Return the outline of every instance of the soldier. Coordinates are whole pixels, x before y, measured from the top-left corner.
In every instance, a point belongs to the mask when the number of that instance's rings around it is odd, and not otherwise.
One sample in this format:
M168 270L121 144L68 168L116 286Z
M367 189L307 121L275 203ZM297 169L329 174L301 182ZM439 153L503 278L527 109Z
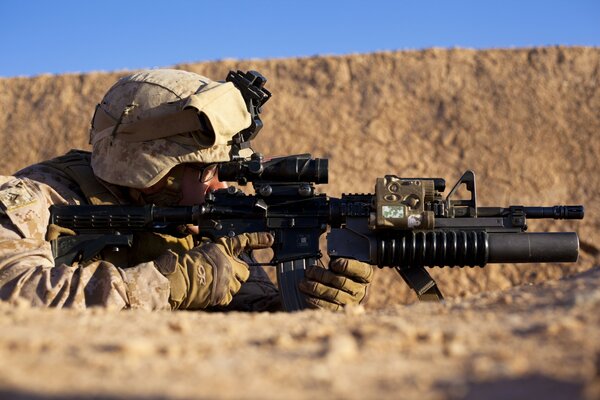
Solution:
M189 235L182 238L149 232L134 235L133 245L125 258L118 260L103 259L84 264L54 265L49 239L75 233L55 225L49 225L49 207L54 204L125 204L188 205L202 203L206 192L227 186L219 181L214 163L230 160L230 141L233 136L250 125L250 116L241 94L232 83L216 82L194 73L167 69L142 71L125 77L114 84L97 107L91 122L90 138L92 152L72 151L63 156L27 167L12 176L0 176L0 299L14 303L25 302L34 306L85 308L99 306L118 308L275 310L280 308L278 292L260 267L250 267L240 257L244 252L270 247L274 241L270 233L254 233L222 238L214 242L199 241L194 227L187 227ZM353 260L337 259L326 269L316 266L310 267L300 288L307 296L307 302L314 307L333 309L363 301L373 273L371 266Z

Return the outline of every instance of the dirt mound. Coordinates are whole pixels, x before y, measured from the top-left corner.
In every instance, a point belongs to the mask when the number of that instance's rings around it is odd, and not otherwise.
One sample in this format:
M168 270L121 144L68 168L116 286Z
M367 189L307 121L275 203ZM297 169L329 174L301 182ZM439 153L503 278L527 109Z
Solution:
M265 126L254 147L268 156L309 152L316 156L330 158L330 184L321 190L337 196L344 192L372 192L376 177L391 173L403 176L437 176L445 178L450 186L466 168L477 172L480 204L504 206L512 204L546 205L559 204L585 204L587 218L582 222L532 224L532 230L578 230L582 243L581 261L576 265L491 266L483 270L432 270L442 289L447 296L458 296L525 283L535 283L583 270L599 263L600 187L599 161L600 147L600 48L550 48L478 51L456 49L379 53L362 55L257 61L226 61L178 66L219 80L231 69L257 69L267 76L274 97L264 109ZM63 153L71 148L87 148L89 122L96 104L114 81L126 72L0 79L0 133L0 173L8 174L28 164ZM414 301L414 297L394 273L385 271L377 275L369 305L376 308L389 303Z
M600 269L597 268L568 279L501 292L491 292L442 304L416 304L366 312L362 307L349 309L344 313L309 311L292 314L272 314L112 311L100 309L90 311L22 309L0 304L0 396L8 398L274 398L344 398L377 399L381 398L470 399L490 398L597 399L600 395L600 292Z

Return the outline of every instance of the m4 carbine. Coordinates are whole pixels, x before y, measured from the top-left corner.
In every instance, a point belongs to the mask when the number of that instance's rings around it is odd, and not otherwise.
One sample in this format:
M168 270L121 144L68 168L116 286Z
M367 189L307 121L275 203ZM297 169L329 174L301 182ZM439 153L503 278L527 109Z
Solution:
M317 263L322 254L319 248L319 237L328 230L327 249L329 256L353 258L376 266L394 268L422 300L442 300L442 294L424 267L483 266L489 263L576 262L578 257L579 243L575 232L527 233L527 218L583 219L583 206L522 207L481 207L477 205L475 174L471 171L466 171L447 196L443 197L446 182L440 178L403 178L392 175L377 179L374 194L343 194L340 199L317 193L314 185L328 182L328 159L314 159L308 154L289 156L265 160L256 152L252 157L219 164L219 180L236 182L242 185L253 183L254 194L248 195L233 187L215 191L207 195L205 203L194 206L159 207L151 205L141 206L51 206L51 223L74 230L78 235L61 237L51 242L56 264L88 261L96 257L124 250L131 245L134 231L152 231L175 234L185 224L198 224L202 236L214 239L246 232L268 231L274 234L273 257L267 265L275 265L284 309L291 311L303 309L307 305L297 287L306 267ZM470 199L454 199L461 185L466 186Z

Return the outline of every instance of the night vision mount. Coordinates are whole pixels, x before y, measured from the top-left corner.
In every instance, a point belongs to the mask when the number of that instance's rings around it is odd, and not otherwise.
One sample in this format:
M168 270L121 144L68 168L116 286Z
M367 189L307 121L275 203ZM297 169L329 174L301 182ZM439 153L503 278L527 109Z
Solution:
M239 70L237 72L233 71L229 72L226 78L226 82L232 82L241 93L251 116L251 125L247 128L235 135L229 144L232 146L231 154L233 159L240 158L239 152L243 149L250 148L250 141L254 139L263 126L260 116L262 106L269 100L272 94L264 86L267 80L263 75L256 71L243 72Z

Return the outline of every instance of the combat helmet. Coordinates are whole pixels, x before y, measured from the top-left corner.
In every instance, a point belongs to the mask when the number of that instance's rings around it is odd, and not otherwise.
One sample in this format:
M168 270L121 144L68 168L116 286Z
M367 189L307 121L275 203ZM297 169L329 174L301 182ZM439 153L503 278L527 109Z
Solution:
M210 163L230 160L230 146L232 137L252 124L251 118L241 93L231 82L217 82L195 73L171 69L155 69L142 71L122 78L111 87L97 107L91 122L90 139L92 146L91 166L96 176L109 183L139 189L150 187L167 175L171 168L184 163Z

